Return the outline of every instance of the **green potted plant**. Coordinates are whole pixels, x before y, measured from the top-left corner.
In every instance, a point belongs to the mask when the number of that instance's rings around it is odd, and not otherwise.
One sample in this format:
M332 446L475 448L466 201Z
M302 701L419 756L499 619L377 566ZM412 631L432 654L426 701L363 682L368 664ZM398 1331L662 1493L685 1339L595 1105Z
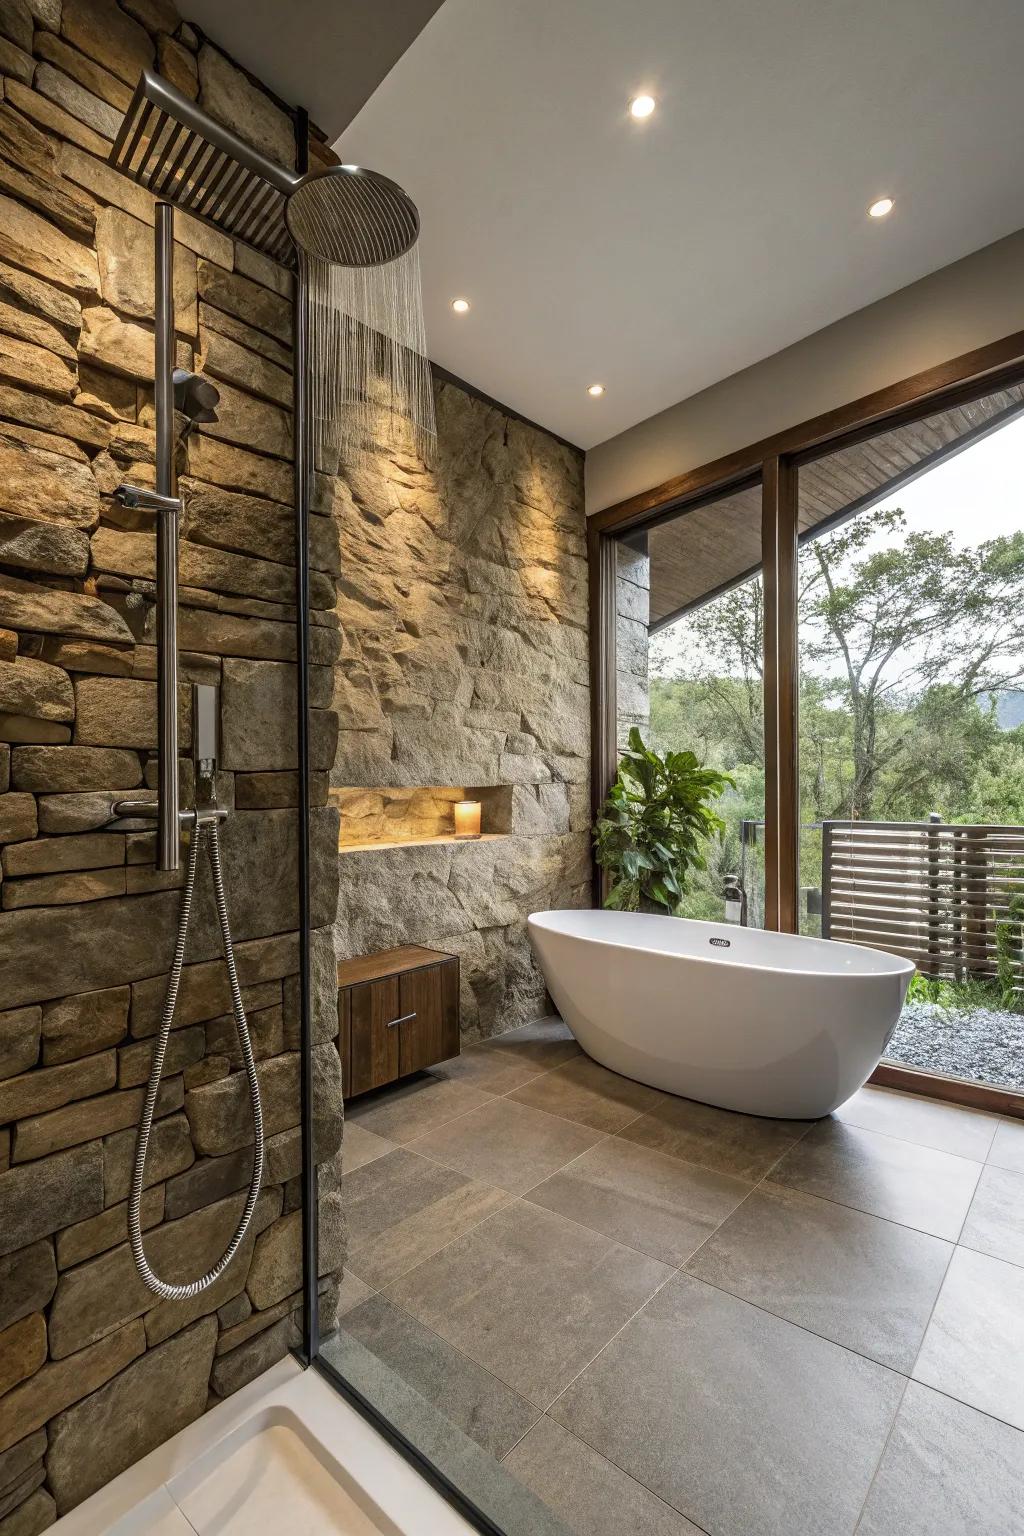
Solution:
M616 781L598 816L594 831L596 859L611 879L604 906L615 909L677 915L689 868L704 869L703 844L724 830L724 824L711 805L734 782L729 776L703 766L692 752L667 752L663 758L646 746L636 726L629 732L628 749L620 760Z

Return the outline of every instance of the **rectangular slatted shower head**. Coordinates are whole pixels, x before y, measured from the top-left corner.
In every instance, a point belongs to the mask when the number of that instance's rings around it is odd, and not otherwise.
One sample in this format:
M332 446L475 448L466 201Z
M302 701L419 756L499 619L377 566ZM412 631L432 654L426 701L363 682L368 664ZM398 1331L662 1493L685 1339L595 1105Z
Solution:
M203 110L154 72L143 71L112 150L109 163L162 200L251 245L284 266L295 267L295 248L284 221L287 198L300 178L252 148L230 130L213 121Z

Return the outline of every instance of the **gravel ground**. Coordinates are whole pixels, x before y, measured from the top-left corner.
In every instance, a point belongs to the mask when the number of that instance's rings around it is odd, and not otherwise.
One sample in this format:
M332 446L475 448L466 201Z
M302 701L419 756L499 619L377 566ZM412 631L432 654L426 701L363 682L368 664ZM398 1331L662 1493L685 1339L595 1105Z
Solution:
M1024 1016L995 1010L981 1009L954 1013L945 1011L933 1003L916 1002L906 1004L885 1054L887 1059L921 1068L983 1082L1024 1089Z

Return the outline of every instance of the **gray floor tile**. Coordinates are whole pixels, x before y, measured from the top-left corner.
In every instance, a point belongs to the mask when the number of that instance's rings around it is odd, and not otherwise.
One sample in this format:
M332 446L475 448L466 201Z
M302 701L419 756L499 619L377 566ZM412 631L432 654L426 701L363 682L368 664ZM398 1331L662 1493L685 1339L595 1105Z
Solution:
M339 1299L337 1315L339 1318L350 1310L358 1306L374 1294L373 1290L349 1270L345 1270L339 1289Z
M646 1111L654 1108L665 1096L656 1090L610 1071L586 1056L580 1056L532 1080L509 1096L515 1101L582 1124L605 1133L614 1133Z
M403 1310L380 1296L371 1298L345 1316L343 1327L462 1431L498 1459L504 1457L538 1419L539 1410Z
M480 1108L417 1139L412 1149L478 1179L515 1193L523 1193L600 1140L601 1133L514 1102L492 1097Z
M961 1247L953 1256L913 1373L914 1378L988 1414L1024 1430L1024 1269Z
M858 1528L858 1536L1019 1536L1024 1530L1024 1436L1021 1432L918 1384L910 1382Z
M506 1459L506 1467L563 1519L576 1536L700 1536L699 1528L548 1417L542 1417Z
M772 1170L772 1181L869 1212L951 1241L957 1240L981 1171L978 1163L903 1140L829 1119L816 1126Z
M343 1173L352 1172L379 1157L395 1149L396 1144L367 1129L356 1120L347 1115L345 1121L343 1143Z
M447 1080L463 1082L486 1093L502 1095L519 1088L548 1069L515 1051L485 1044L474 1044L465 1048L459 1056L443 1064L442 1071Z
M761 1118L735 1113L686 1099L663 1095L658 1105L618 1133L626 1139L676 1157L751 1181L760 1179L794 1143L807 1132L808 1122Z
M904 1379L882 1367L694 1279L681 1274L660 1290L553 1407L550 1415L704 1529L718 1536L849 1536L853 1531L900 1400Z
M949 1243L869 1214L769 1183L760 1184L685 1266L688 1272L811 1331L906 1374L911 1372L953 1249Z
M989 1164L983 1170L960 1239L961 1245L1024 1267L1024 1172L1015 1172Z
M350 1241L348 1264L371 1287L379 1291L510 1202L513 1198L508 1192L473 1180L463 1179L458 1187L440 1195L421 1208L395 1220L387 1229L361 1242Z
M378 1239L391 1228L471 1183L466 1176L399 1147L393 1152L345 1175L342 1180L342 1194L347 1222L350 1253L362 1245Z
M493 1037L483 1044L488 1048L512 1053L544 1070L552 1068L580 1054L580 1049L567 1025L558 1016L548 1016Z
M670 1275L668 1267L526 1202L517 1201L412 1271L388 1290L392 1299L536 1405L544 1409Z
M450 1080L438 1074L424 1073L395 1086L352 1101L347 1109L346 1120L393 1142L403 1144L423 1133L491 1100L492 1096L469 1084Z
M998 1127L988 1157L988 1161L998 1166L1018 1172L1024 1172L1024 1120L1003 1119Z
M835 1116L845 1122L964 1157L984 1161L992 1143L999 1121L997 1116L967 1107L883 1088L865 1086L835 1111Z
M528 1193L527 1199L675 1267L689 1257L750 1192L749 1183L691 1163L687 1163L617 1137L605 1139Z

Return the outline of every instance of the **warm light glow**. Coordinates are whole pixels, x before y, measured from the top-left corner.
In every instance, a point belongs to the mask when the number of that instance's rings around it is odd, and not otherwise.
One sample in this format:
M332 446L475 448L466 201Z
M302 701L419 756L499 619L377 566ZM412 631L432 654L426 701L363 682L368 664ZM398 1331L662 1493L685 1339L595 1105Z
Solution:
M876 219L880 219L885 217L892 211L894 204L894 199L890 197L886 196L875 201L869 206L868 211L869 216Z
M641 94L631 100L629 110L634 119L642 120L648 117L654 112L656 105L655 99L651 96L646 94Z
M458 314L466 314L470 309L470 303L465 297L456 297L451 302L451 307L454 312Z
M605 385L598 383L594 383L588 387L587 393L592 397L597 398L602 396L605 392Z
M456 838L472 839L481 837L481 802L467 800L455 802L454 807L454 821Z

